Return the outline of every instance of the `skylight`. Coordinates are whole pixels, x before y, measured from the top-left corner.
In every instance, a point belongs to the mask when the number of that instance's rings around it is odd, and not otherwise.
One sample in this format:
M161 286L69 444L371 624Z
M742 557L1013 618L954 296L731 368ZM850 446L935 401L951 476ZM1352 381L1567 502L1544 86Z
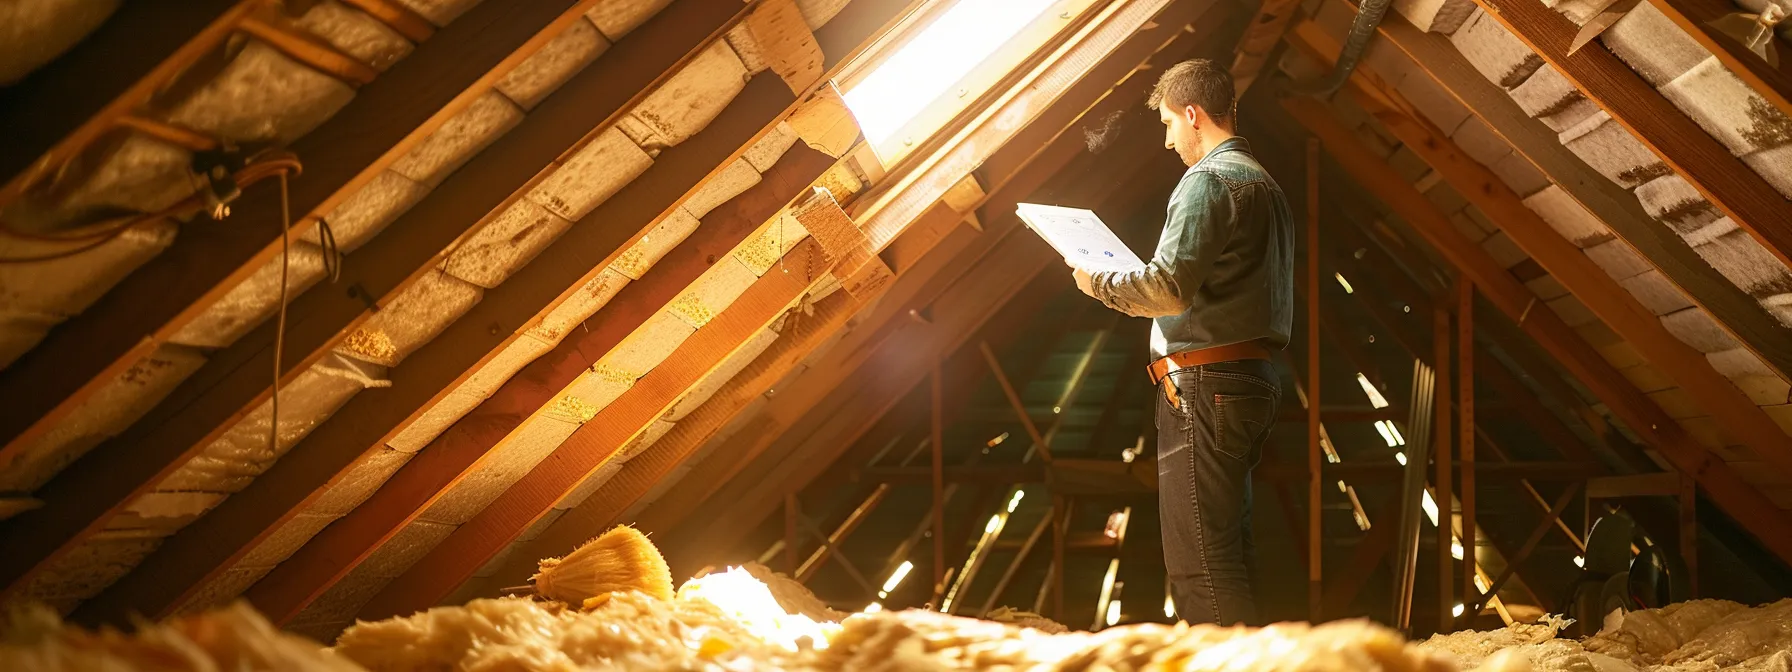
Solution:
M844 99L869 143L886 165L905 152L905 148L921 141L977 97L1025 56L1089 3L1085 0L955 0L861 77L842 82ZM1003 46L1023 35L1026 49L1004 53ZM1039 30L1027 30L1043 17L1059 19L1058 25L1042 25ZM979 69L986 65L999 71L987 72ZM1056 16L1046 17L1054 8Z

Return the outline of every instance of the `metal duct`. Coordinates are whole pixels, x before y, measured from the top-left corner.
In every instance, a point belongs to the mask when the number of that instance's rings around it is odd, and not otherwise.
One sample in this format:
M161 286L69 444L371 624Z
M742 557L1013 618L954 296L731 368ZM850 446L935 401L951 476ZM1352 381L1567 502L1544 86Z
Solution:
M1324 78L1314 81L1292 83L1291 88L1294 92L1321 97L1328 97L1342 86L1351 75L1390 5L1392 0L1363 0L1332 72Z

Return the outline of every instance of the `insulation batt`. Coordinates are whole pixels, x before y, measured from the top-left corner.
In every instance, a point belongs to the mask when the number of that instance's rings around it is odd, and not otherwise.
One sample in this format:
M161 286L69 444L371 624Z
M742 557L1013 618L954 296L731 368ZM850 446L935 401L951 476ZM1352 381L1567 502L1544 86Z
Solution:
M153 670L159 672L215 672L245 670L263 670L283 672L352 672L361 668L334 655L313 642L279 631L245 602L239 602L227 608L144 627L129 635L110 630L95 633L63 625L53 613L39 605L17 606L0 621L0 669L16 672L32 672Z

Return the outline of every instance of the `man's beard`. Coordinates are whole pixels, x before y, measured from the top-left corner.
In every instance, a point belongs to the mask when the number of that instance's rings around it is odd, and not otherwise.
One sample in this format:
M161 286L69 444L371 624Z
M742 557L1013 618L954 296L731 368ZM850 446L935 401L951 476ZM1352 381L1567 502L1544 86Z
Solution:
M1191 167L1200 161L1205 156L1204 141L1201 129L1197 127L1192 129L1193 137L1193 141L1185 153L1181 153L1181 157L1187 166Z

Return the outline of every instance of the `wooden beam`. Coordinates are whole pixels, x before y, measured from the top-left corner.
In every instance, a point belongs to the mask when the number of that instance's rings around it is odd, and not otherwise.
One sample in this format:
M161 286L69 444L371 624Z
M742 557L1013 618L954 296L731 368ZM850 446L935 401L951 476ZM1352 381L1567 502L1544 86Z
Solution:
M784 549L785 571L790 575L795 575L799 567L798 560L798 547L800 540L800 533L798 520L801 516L799 500L796 491L792 490L786 492L784 499Z
M1684 472L1695 475L1713 499L1783 561L1792 562L1792 525L1764 495L1743 480L1726 463L1709 453L1676 423L1637 390L1550 310L1532 311L1519 326L1616 413L1618 417ZM1436 249L1457 264L1470 281L1475 282L1489 302L1516 320L1535 297L1462 235L1427 200L1391 168L1366 150L1349 130L1335 120L1316 102L1286 98L1282 105L1319 138L1357 182L1401 214Z
M1306 162L1305 293L1306 352L1307 496L1306 546L1309 620L1320 623L1323 603L1322 574L1323 538L1321 466L1325 461L1322 443L1320 354L1319 235L1320 207L1320 145L1317 139L1308 138L1306 145Z
M1619 498L1646 496L1660 496L1665 497L1678 496L1681 491L1680 474L1668 472L1609 476L1589 480L1586 485L1586 496L1590 499Z
M1698 305L1707 310L1783 377L1792 378L1792 344L1782 337L1784 328L1752 297L1741 291L1687 245L1669 226L1651 217L1631 192L1603 177L1560 143L1558 134L1536 119L1530 118L1504 90L1482 77L1444 35L1423 32L1397 16L1387 16L1377 28L1381 41L1406 53L1413 63L1539 170L1638 251ZM1335 58L1339 46L1315 23L1303 22L1289 33L1291 43L1324 64Z
M830 543L818 549L807 558L792 576L804 584L813 577L831 556L835 548L854 532L858 527L881 503L892 489L886 484L879 484L836 528L828 537Z
M674 353L591 419L517 483L433 549L410 570L386 586L361 612L362 619L375 620L427 608L451 592L568 494L675 402L680 394L708 374L747 339L767 326L819 278L794 269L828 269L836 255L811 237L786 254L786 267L794 272L766 273L717 317L682 343Z
M147 355L279 253L282 209L277 189L249 189L233 204L229 225L186 228L177 243L154 258L1 372L0 397L15 401L0 411L0 460L30 445L114 378ZM553 27L584 19L563 0L530 0L475 7L381 75L379 84L362 87L351 102L316 129L285 147L304 162L304 177L291 182L290 203L295 225L324 215L476 99L490 83L559 33ZM42 143L58 142L36 170L57 169L122 116L146 105L165 80L207 51L259 2L180 2L180 12L126 6L68 54L43 69L45 88L34 90L35 74L0 111L0 127L20 133L6 142L23 159L37 158ZM67 131L75 115L42 113L48 109L70 111L103 102L89 97L122 72L141 72L148 62L111 60L124 55L148 56L140 45L165 45L186 20L199 21L208 8L215 10L205 31L157 67L175 69L140 81L96 113L92 123ZM610 99L651 78L633 70L611 67L620 51L580 75L598 82L597 96L561 104L581 111L584 124ZM662 47L649 40L625 50L650 61L658 52L705 37L710 29L667 25L654 30L667 42ZM214 356L206 368L248 366L263 380L273 360L249 366L229 350ZM408 228L446 228L438 211L421 213ZM475 219L489 210L458 202L447 213ZM459 190L452 179L432 193L433 200L451 200ZM344 270L353 271L372 256L364 248L351 255ZM406 226L402 217L377 238L397 237ZM563 142L532 168L545 165L567 146ZM244 338L255 342L263 331L271 344L271 327ZM77 72L81 77L57 84L55 78ZM290 351L299 351L303 337L289 340ZM551 106L543 103L525 126ZM510 141L523 132L519 127L499 143ZM698 35L680 40L677 33L689 30ZM433 255L444 247L438 244L422 254ZM577 76L562 91L576 89Z
M1683 564L1687 572L1689 599L1697 599L1699 595L1699 526L1697 520L1697 483L1692 477L1682 474L1680 478L1679 509L1679 549Z
M1792 72L1788 72L1786 59L1775 65L1745 48L1737 37L1723 34L1711 26L1714 21L1728 15L1745 11L1743 7L1714 0L1649 0L1653 5L1719 60L1726 69L1733 73L1783 114L1792 115ZM1788 43L1771 29L1767 37L1781 53L1788 52Z
M929 375L930 424L931 500L933 567L933 594L937 596L943 592L945 577L945 550L943 436L942 385L940 368L937 359Z
M1727 434L1788 474L1792 474L1792 442L1781 428L1730 381L1717 373L1705 356L1670 333L1660 320L1592 260L1533 211L1497 175L1468 156L1389 85L1370 72L1360 70L1351 77L1352 92L1365 109L1406 146L1442 174L1447 182L1500 226L1502 230L1603 321L1692 397L1695 403L1719 420Z
M1451 353L1452 336L1449 312L1441 307L1433 307L1433 366L1436 372L1433 430L1434 473L1432 481L1438 520L1435 526L1437 537L1436 557L1437 561L1439 632L1452 631L1454 594L1452 546L1454 531L1453 517L1455 505L1452 483L1453 478L1452 451L1455 441L1450 431L1452 411L1450 366L1453 360ZM1467 278L1458 277L1457 283L1469 282Z
M0 155L0 206L9 205L34 184L57 171L112 128L115 120L144 106L168 83L231 36L238 21L262 4L259 0L197 0L168 6L122 5L78 43L15 83L0 90L0 129L6 129L3 143L8 150Z
M59 327L55 335L0 374L0 396L19 401L0 412L0 438L11 439L0 455L28 444L109 379L104 373L130 365L178 327L175 313L191 318L205 308L197 300L230 290L229 277L254 271L256 253L278 247L279 197L251 191L235 204L233 225L193 230L82 314ZM13 587L96 530L137 494L146 491L222 431L227 421L266 399L275 325L266 324L218 354L131 429L99 446L44 487L46 507L10 521L0 535L12 552L0 559L0 586ZM305 179L294 181L290 196L294 212L313 212L378 173L368 168L401 157L408 147L475 97L463 90L492 76L493 68L515 54L519 44L546 43L537 31L561 18L565 3L536 1L475 8L443 32L444 40L425 43L325 124L289 147L306 160ZM350 255L344 278L372 291L381 287L371 279L407 276L409 271L354 261L387 257L378 250L420 245L457 216L474 222L479 216L455 210L469 209L466 176L479 181L515 167L491 165L481 174L474 166L498 153L499 146L530 135L519 127L458 172L426 199L372 242ZM591 107L618 106L627 98L602 87L626 85L640 75L599 64L578 75L555 97L536 109L531 120L590 119ZM293 307L286 342L289 379L325 353L317 344L335 341L336 327L306 321L308 303L348 302L357 316L367 308L360 300L334 292L307 292ZM423 254L433 255L445 247L450 235ZM565 144L545 153L549 162Z
M1237 98L1242 99L1253 83L1300 8L1300 3L1293 0L1264 0L1248 24L1245 33L1240 39L1230 70Z
M1047 528L1053 521L1054 512L1050 509L1041 518L1018 549L1008 565L976 614L977 617L986 617L1005 591Z
M1482 8L1558 71L1704 195L1783 262L1792 265L1792 203L1756 174L1607 49L1581 49L1570 56L1565 52L1579 28L1562 15L1530 0L1475 0Z
M458 483L490 466L498 456L492 449L530 418L533 411L548 405L604 355L673 300L712 265L712 259L726 259L731 251L822 174L830 163L824 155L795 146L756 185L706 216L698 231L664 256L644 277L625 286L584 329L574 331L552 349L521 369L510 381L431 442L387 481L370 499L325 529L246 593L260 610L277 624L297 614ZM463 346L467 359L425 368L442 388L431 394L421 385L401 399L371 397L361 406L353 400L303 446L342 446L329 466L309 472L331 478L371 451L383 450L383 443L404 424L454 389L452 364L461 364L463 378L476 372L483 358ZM504 342L525 336L494 337L477 328L489 319L460 320L469 327L445 331L432 344ZM238 529L271 531L299 509L255 508L264 519L238 524ZM561 262L557 249L578 250L577 243L553 246L532 264ZM518 311L520 302L495 297L480 304ZM565 264L566 270L594 268L576 263ZM267 474L279 477L286 459ZM433 353L428 345L413 358ZM513 282L508 282L491 292L495 295ZM265 538L253 538L249 544L265 543Z
M1473 596L1473 604L1465 607L1463 614L1464 623L1478 613L1481 609L1517 571L1518 566L1527 559L1581 489L1581 483L1574 483L1564 490L1544 518L1533 529L1515 555L1506 556L1506 568L1490 582L1486 591L1478 594L1471 592L1463 598L1466 605Z
M1061 622L1063 618L1065 555L1070 513L1071 500L1061 495L1054 495L1051 513L1053 520L1052 559L1051 570L1040 592L1044 594L1049 588L1052 602L1052 619Z
M1461 535L1460 544L1464 550L1461 573L1461 593L1465 600L1476 593L1475 580L1478 568L1476 537L1476 461L1475 450L1476 436L1475 353L1473 315L1475 291L1473 283L1464 279L1458 279L1456 340L1457 352L1456 372L1458 383L1456 401L1458 414L1456 421L1460 469Z
M1006 400L1026 431L1033 444L1047 463L1051 461L1048 437L1040 433L1011 382L1002 370L1000 362L986 342L980 342L978 346L983 357L1003 393Z

